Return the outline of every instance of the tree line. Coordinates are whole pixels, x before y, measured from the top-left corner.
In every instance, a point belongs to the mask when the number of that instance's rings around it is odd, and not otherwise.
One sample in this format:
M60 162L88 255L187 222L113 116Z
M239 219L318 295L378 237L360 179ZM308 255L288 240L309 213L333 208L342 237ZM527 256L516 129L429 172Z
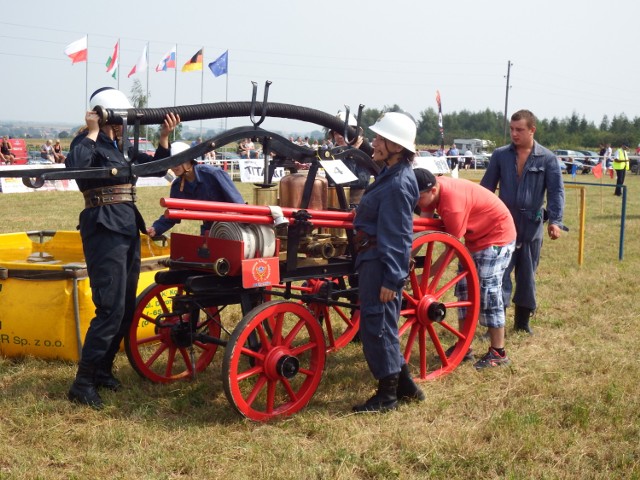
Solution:
M598 150L601 144L610 144L615 147L625 143L633 147L640 141L640 117L629 120L625 114L615 115L610 119L605 115L598 126L573 112L571 116L564 118L538 119L535 137L538 142L551 149L561 148ZM510 142L507 121L505 134L505 119L503 113L488 109L478 112L463 111L443 114L444 144L448 146L457 138L476 138L493 141L498 146ZM417 126L417 136L416 141L418 145L440 145L442 140L438 120L438 112L431 107L421 112L420 117L415 119ZM379 109L363 109L361 125L373 125L381 114L388 111L403 111L397 104ZM367 127L366 134L368 138L372 138L374 134Z

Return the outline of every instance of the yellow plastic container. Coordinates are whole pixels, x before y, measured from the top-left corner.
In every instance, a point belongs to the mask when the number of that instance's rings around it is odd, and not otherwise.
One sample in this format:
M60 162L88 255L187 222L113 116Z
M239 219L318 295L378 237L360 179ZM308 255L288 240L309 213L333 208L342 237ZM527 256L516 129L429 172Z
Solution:
M42 358L78 360L86 332L95 312L79 233L74 231L40 231L0 234L0 354L9 357L29 355ZM169 244L163 245L150 241L144 234L141 239L142 268L138 286L138 294L154 281L155 272L164 268L158 262L169 255Z

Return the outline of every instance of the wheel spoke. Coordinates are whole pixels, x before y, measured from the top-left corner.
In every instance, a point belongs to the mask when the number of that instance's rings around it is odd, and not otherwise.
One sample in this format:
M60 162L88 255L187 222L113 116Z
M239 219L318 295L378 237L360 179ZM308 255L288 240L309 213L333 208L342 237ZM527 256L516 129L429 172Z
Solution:
M256 399L266 383L267 383L267 378L265 375L261 375L256 382L254 386L248 396L247 395L246 403L251 406L256 400Z
M173 366L175 359L177 348L173 347L169 347L169 354L165 370L165 375L166 377L170 377L172 373L173 369Z
M287 335L283 342L282 341L283 346L290 347L292 342L303 327L304 327L305 323L302 319L296 323L296 324Z
M145 364L147 367L151 367L152 364L158 359L160 355L166 351L168 349L168 345L167 345L163 343L159 345L157 350L151 355Z

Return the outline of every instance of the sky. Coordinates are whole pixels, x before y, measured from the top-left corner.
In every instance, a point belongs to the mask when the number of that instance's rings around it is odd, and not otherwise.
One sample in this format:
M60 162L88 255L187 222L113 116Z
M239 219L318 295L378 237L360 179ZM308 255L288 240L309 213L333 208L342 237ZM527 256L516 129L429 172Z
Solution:
M507 115L526 107L541 119L566 118L575 113L599 125L603 117L625 114L630 120L640 115L640 95L636 21L640 16L640 2L611 0L606 2L547 0L534 2L455 0L436 2L425 0L337 0L135 1L125 2L17 1L4 1L0 21L0 123L23 121L82 125L88 96L99 87L112 86L129 95L135 77L150 91L149 107L252 100L252 81L258 82L258 99L262 99L265 81L270 80L269 101L306 106L332 114L348 105L354 112L360 104L377 109L396 104L417 118L428 108L436 109L435 92L440 90L443 112L505 111L508 66L511 62ZM176 44L178 69L204 46L204 72L155 72L155 65ZM73 63L64 53L65 46L88 34L89 63ZM269 130L309 131L317 127L269 117L261 126ZM120 42L120 83L106 72L106 63L118 38ZM148 42L150 74L126 76ZM206 65L229 50L229 74L215 78ZM243 119L228 119L228 128L251 124ZM204 128L221 128L222 120L204 120ZM198 128L200 121L189 125Z

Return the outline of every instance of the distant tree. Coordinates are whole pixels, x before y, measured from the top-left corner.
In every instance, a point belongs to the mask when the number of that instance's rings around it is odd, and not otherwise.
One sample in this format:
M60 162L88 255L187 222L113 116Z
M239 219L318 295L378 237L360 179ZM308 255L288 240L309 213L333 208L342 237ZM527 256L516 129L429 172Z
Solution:
M134 79L133 84L131 88L131 93L130 95L132 104L136 108L147 108L150 94L150 91L148 96L145 91L142 87L142 85L139 79Z
M606 115L604 115L601 121L599 129L604 132L608 131L610 125L609 123L608 116Z
M62 139L66 139L70 137L70 133L65 130L66 131L61 131L58 136L58 138Z

